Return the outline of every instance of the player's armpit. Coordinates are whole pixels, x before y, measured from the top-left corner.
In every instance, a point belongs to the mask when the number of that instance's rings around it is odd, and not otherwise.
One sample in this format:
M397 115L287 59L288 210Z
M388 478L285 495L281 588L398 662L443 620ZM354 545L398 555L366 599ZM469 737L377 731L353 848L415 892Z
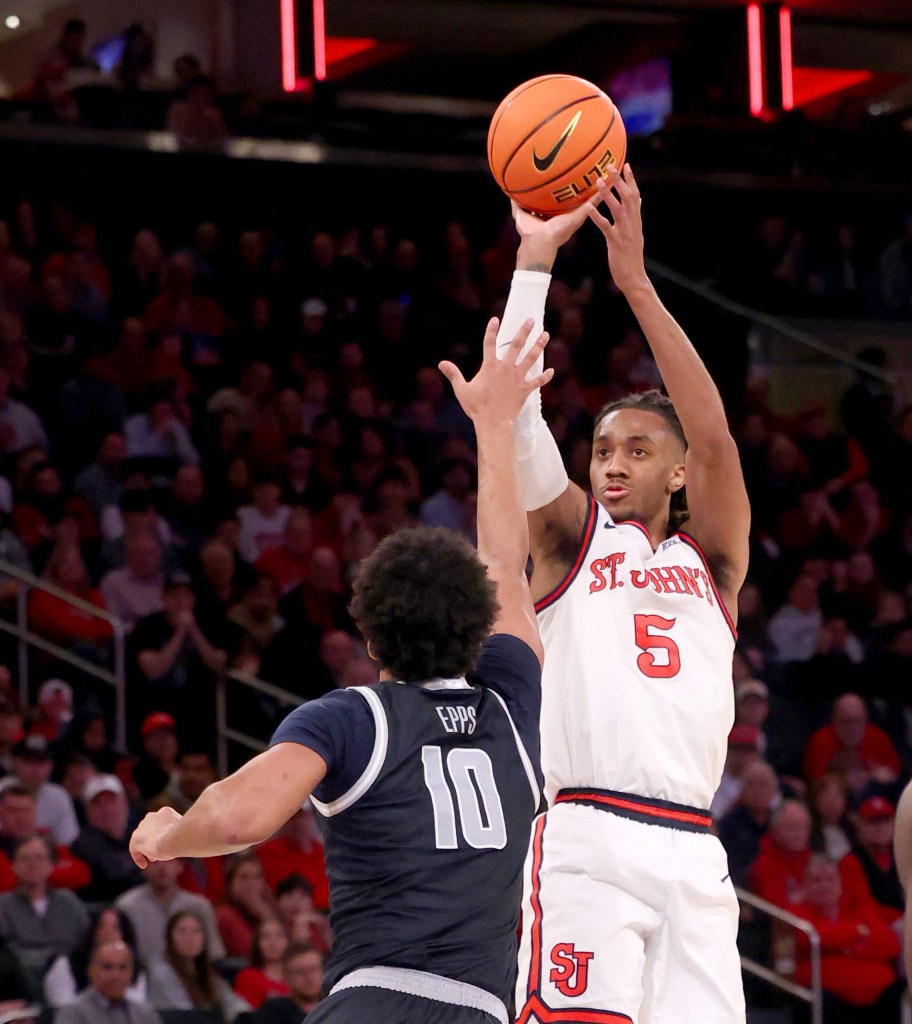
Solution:
M527 514L530 534L530 552L534 568L532 580L532 598L538 600L559 584L572 565L578 553L582 532L585 525L591 499L578 485L570 482L562 494L548 505Z

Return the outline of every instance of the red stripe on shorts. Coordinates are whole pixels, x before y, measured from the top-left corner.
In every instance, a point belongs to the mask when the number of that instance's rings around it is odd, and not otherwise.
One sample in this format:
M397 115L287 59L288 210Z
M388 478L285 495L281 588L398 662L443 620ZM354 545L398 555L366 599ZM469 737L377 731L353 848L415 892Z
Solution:
M632 1024L632 1018L624 1013L586 1008L551 1009L545 1005L538 994L534 993L527 1002L517 1019L515 1024L526 1024L534 1017L543 1024L557 1024L561 1022L565 1024Z
M555 799L554 803L585 801L634 812L669 821L676 821L708 828L712 825L712 816L660 807L631 800L625 800L600 793L574 790L572 794L559 793Z

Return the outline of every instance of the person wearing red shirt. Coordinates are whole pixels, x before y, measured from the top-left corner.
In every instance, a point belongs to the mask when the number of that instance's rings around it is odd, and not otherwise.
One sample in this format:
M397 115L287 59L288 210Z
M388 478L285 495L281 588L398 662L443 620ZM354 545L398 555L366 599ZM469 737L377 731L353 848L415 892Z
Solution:
M798 800L784 800L773 813L769 830L760 841L760 853L749 870L748 887L759 896L785 909L791 909L805 900L805 879L807 867L813 855L810 844L812 820L809 810ZM874 903L863 875L847 870L843 873L840 864L841 886L845 895L846 905L852 908L865 907Z
M67 647L82 641L101 644L111 639L113 633L111 625L103 619L90 614L47 592L35 588L30 594L28 604L29 624L33 630L51 641ZM54 547L43 576L47 581L104 611L105 605L100 592L89 585L88 573L78 545L62 543Z
M279 882L291 875L302 875L311 884L313 904L317 908L326 912L329 906L329 886L325 868L323 846L320 840L312 807L309 802L287 822L276 836L260 846L255 851L262 865L267 884L274 892Z
M853 851L846 856L840 866L844 879L847 871L853 872L855 877L863 879L869 890L882 919L889 925L893 925L902 917L905 907L905 898L898 874L893 851L895 824L895 809L892 803L882 796L871 796L858 807L856 832L857 836Z
M222 901L216 908L217 922L228 956L250 958L255 930L262 921L276 917L271 893L265 882L259 860L251 852L239 856L227 870Z
M312 526L310 513L305 509L294 509L289 516L284 528L281 546L264 551L255 562L255 566L260 573L269 576L275 580L280 596L284 596L304 581L309 576L312 548Z
M23 787L12 784L0 790L0 892L10 891L16 886L16 879L12 866L12 859L15 847L24 839L40 834L37 824L37 815L35 797ZM56 860L47 883L52 887L80 890L91 882L91 874L85 862L74 856L66 845L55 845Z
M250 957L250 966L241 970L235 977L234 989L253 1009L257 1009L269 998L289 995L289 989L284 979L283 958L289 942L284 926L278 919L261 921L255 932Z
M809 861L805 877L805 898L803 903L792 908L793 912L813 925L820 936L822 985L825 993L824 1018L829 1024L894 1024L899 1018L899 1007L902 985L897 979L896 962L900 952L900 942L893 930L883 922L873 904L852 909L847 903L838 866L821 855L814 855ZM806 986L811 984L810 945L803 933L798 939L796 949L796 982Z
M862 698L853 693L846 693L839 697L835 703L830 724L819 729L811 735L804 752L803 770L806 781L811 782L828 771L833 757L845 751L858 753L872 772L875 781L884 784L894 781L900 772L901 764L893 744L886 733L869 722L867 708Z

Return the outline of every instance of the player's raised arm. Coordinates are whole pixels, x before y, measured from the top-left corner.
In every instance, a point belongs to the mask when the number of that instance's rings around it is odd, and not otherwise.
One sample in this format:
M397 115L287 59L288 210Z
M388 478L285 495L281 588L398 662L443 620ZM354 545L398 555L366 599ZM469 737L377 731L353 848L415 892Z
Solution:
M514 423L527 396L552 378L553 370L547 370L526 378L547 343L547 334L540 333L522 357L521 353L533 329L533 319L527 319L516 332L502 360L496 354L497 319L493 317L485 331L483 363L475 377L468 383L454 364L442 361L440 368L450 382L463 409L473 422L477 438L478 462L477 532L479 555L496 587L499 607L493 630L516 635L530 646L542 662L543 654L536 618L525 571L529 552L529 536L525 512L521 498L515 455Z
M721 397L711 377L689 339L659 299L645 269L640 193L628 164L623 176L612 166L597 187L611 215L611 221L591 206L587 214L600 227L607 243L609 266L615 285L624 294L645 335L689 445L685 461L687 499L690 516L687 528L704 550L711 563L728 610L734 616L736 609L735 599L747 571L750 511L736 444L731 435Z
M559 551L566 549L566 538L576 538L584 522L588 503L586 494L568 479L556 442L542 416L540 390L535 388L526 399L515 423L516 452L522 501L529 516L530 541L537 581L563 573L564 566L549 567L548 562ZM567 213L544 220L519 208L514 201L512 208L515 225L520 238L515 271L497 339L497 357L503 359L518 329L530 317L535 323L526 346L530 345L542 329L551 271L559 249L588 217L588 203ZM529 371L534 377L543 370L541 355Z
M894 858L899 879L906 897L907 908L909 903L909 897L912 892L912 783L908 783L903 791L897 804L894 837ZM904 921L904 935L903 950L907 977L912 977L912 912L907 909Z

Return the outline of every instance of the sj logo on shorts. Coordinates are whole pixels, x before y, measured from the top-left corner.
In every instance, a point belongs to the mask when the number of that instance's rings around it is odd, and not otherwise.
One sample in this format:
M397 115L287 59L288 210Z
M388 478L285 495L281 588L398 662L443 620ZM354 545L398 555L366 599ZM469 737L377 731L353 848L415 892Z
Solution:
M569 997L581 996L586 990L588 985L588 965L594 956L593 952L576 951L574 943L556 943L551 952L551 961L555 965L550 974L550 980L562 995Z

